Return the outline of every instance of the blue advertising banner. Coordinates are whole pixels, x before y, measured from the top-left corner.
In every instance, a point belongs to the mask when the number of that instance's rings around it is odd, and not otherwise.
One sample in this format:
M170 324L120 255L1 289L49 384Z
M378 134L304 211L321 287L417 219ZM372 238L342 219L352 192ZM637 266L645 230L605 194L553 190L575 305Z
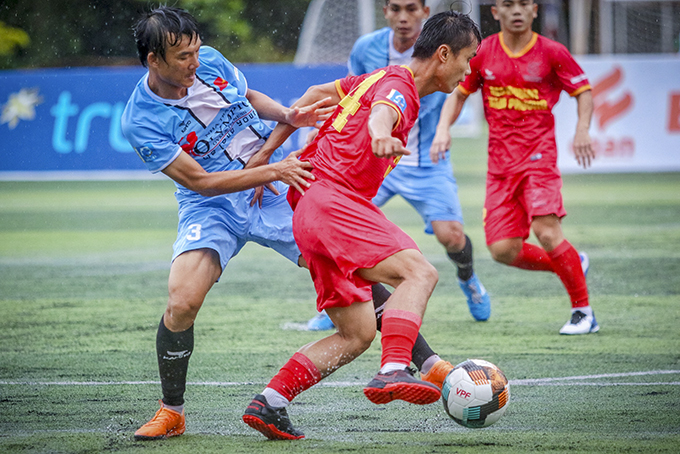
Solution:
M151 177L142 162L121 134L120 117L133 88L146 71L140 67L104 67L96 68L51 69L0 72L0 179L83 178L96 178L106 174L118 177ZM311 85L333 81L346 75L348 70L343 65L300 67L290 64L244 65L238 67L247 77L250 88L263 92L282 104L289 106ZM287 141L284 147L289 151L300 148L304 141L305 131L299 131Z

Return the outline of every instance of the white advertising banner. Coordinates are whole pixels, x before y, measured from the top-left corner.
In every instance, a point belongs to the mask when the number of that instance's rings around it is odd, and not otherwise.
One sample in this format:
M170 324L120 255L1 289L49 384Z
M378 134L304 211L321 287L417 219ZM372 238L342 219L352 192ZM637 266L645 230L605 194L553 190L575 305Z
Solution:
M590 132L596 154L596 158L588 172L643 172L680 171L680 55L633 56L612 55L608 56L580 56L576 58L586 73L593 89L594 109ZM556 136L559 153L559 167L563 173L583 172L574 159L572 145L577 119L576 101L563 92L559 103L555 106Z

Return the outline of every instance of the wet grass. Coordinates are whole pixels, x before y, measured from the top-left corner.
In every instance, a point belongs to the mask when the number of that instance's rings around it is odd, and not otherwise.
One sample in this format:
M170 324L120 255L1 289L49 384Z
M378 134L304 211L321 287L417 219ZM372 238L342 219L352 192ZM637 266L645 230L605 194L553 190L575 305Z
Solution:
M308 275L271 251L250 244L238 256L209 295L196 323L196 347L189 371L187 397L187 434L163 442L137 443L132 440L134 430L152 416L160 396L153 348L157 324L165 305L168 264L176 229L176 204L168 181L100 182L0 182L0 386L0 451L85 453L167 451L180 453L243 452L477 453L482 452L677 452L680 441L680 260L680 174L566 175L564 194L569 215L563 224L569 240L592 257L589 284L592 303L602 328L599 334L572 338L556 334L570 313L566 295L556 276L511 269L492 262L484 246L481 219L484 186L483 155L478 141L462 141L456 168L468 232L475 244L476 269L493 298L493 315L487 323L475 323L469 315L452 267L433 238L425 235L417 215L400 199L386 205L386 214L414 237L427 257L440 271L440 282L432 298L421 330L436 351L453 362L477 356L498 364L513 383L509 410L497 424L481 431L462 428L446 417L440 403L420 408L398 402L378 407L365 400L360 388L374 375L379 359L379 341L365 354L324 381L336 386L320 385L300 395L289 409L292 420L308 437L300 442L269 442L241 422L240 415L249 401L297 348L324 334L281 329L289 322L302 323L314 315L314 292Z

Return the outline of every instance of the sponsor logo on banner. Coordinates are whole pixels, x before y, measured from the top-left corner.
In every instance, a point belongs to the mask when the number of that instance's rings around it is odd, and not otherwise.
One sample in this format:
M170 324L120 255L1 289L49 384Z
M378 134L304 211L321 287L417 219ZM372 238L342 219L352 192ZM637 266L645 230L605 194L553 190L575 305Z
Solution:
M634 100L632 93L624 86L624 70L619 66L613 66L611 70L592 85L592 92L594 107L594 123L598 132L593 138L593 147L597 157L614 157L623 158L632 157L635 153L635 139L629 135L613 135L607 134L607 126L621 119L631 112L633 108Z

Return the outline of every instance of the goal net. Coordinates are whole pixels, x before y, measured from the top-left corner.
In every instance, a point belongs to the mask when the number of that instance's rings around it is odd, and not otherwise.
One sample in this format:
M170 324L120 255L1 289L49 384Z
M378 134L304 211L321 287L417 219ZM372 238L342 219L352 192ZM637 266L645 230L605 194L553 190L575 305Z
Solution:
M624 53L628 54L651 53L669 53L678 52L680 45L680 0L664 0L660 1L646 0L600 0L594 13L599 30L600 46L599 53Z
M359 37L376 29L386 26L383 13L384 0L312 0L309 6L303 22L294 63L302 64L346 63L354 43ZM426 4L431 8L431 14L450 8L445 0L428 0Z

